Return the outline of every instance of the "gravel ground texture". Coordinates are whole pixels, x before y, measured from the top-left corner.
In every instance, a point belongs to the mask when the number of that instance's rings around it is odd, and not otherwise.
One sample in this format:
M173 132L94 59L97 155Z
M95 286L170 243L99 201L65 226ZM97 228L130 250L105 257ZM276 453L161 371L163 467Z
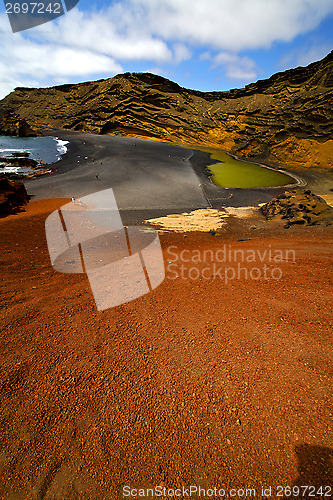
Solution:
M98 312L86 276L56 273L50 264L45 235L45 220L52 211L66 203L68 199L49 199L29 203L25 212L0 219L1 298L0 307L0 468L0 498L7 500L99 500L140 497L149 487L167 493L177 488L178 498L188 498L186 488L192 487L192 498L204 498L194 489L225 489L225 498L245 498L244 489L255 489L256 497L264 498L262 488L272 487L270 498L288 498L288 485L302 496L301 486L309 486L303 497L316 498L333 495L332 398L333 357L332 344L333 320L332 309L333 283L332 226L282 228L261 218L256 221L231 217L218 235L196 232L186 234L167 232L160 235L166 270L165 281L150 293L121 306ZM243 262L236 261L235 250L243 250ZM224 262L222 251L230 252Z

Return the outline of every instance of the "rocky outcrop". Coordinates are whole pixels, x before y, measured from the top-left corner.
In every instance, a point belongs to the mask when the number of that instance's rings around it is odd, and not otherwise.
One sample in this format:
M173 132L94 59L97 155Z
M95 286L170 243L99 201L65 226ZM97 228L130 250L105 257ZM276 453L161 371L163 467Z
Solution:
M298 68L279 73L266 80L259 81L243 88L222 92L202 92L186 89L162 77L148 73L126 73L110 79L73 85L69 84L43 89L18 88L0 102L0 110L12 109L23 118L37 126L45 126L102 134L112 134L161 139L165 141L202 144L220 148L244 157L259 160L265 160L275 166L300 167L319 166L325 168L333 168L333 51L327 57L304 68Z
M36 160L29 158L29 152L16 152L18 153L13 153L9 156L5 157L0 157L0 168L10 167L13 168L21 168L19 169L25 168L34 169L38 168L38 163Z
M0 135L14 136L25 137L35 137L38 135L36 131L32 129L25 119L20 117L19 115L13 112L7 110L0 115Z
M0 215L12 213L17 211L28 202L28 196L23 182L18 182L11 180L4 175L0 174Z
M283 221L286 223L285 227L295 224L308 225L313 225L322 223L329 224L333 223L333 209L321 198L313 193L309 190L294 190L292 191L287 191L283 194L275 198L268 203L262 206L261 210L266 219L270 220L275 219Z

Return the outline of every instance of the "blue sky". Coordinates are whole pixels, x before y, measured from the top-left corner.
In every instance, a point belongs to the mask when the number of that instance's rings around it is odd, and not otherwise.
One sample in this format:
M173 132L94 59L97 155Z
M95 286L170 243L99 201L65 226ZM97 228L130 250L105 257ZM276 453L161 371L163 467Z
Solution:
M32 29L13 34L5 11L4 4L0 3L0 100L17 86L28 86L39 87L107 78L126 71L135 72L149 71L166 77L186 87L206 91L237 88L292 67L304 66L323 57L333 49L333 0L104 0L96 1L80 0L76 8L56 20Z

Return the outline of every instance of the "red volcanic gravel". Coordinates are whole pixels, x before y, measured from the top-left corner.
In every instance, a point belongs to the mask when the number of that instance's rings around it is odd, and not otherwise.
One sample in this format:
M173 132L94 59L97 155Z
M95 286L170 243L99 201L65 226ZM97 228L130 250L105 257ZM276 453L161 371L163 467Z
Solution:
M166 278L160 286L147 295L119 307L97 312L86 275L59 274L51 268L43 225L50 212L64 204L65 199L29 203L26 212L0 219L1 298L0 337L1 354L0 387L1 402L0 497L7 500L60 499L100 500L138 497L135 490L158 487L166 495L178 487L178 498L186 498L187 487L225 489L225 498L232 497L232 487L241 498L241 489L255 489L256 497L262 498L262 488L272 487L271 498L288 497L288 491L277 487L314 486L313 495L308 498L324 498L319 489L333 496L332 405L333 356L332 345L332 305L333 287L332 229L319 227L254 232L250 240L240 241L242 227L226 229L219 237L201 233L178 234L165 233L160 236L165 259ZM255 262L245 262L238 280L236 262L215 262L225 245L232 252L237 249L256 256ZM213 279L212 272L214 262L220 268L235 268L235 278L225 282L223 271ZM274 263L265 250L276 256L294 249L296 258ZM262 269L266 263L268 273L277 268L275 278L265 279L252 268Z

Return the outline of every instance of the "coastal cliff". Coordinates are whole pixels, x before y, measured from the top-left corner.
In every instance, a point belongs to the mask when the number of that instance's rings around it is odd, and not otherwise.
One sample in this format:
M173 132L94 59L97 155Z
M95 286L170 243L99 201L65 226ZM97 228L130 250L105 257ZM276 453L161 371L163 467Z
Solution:
M0 135L12 136L27 137L35 137L38 135L36 131L32 129L25 119L21 118L18 114L7 110L0 114Z
M304 68L298 68L275 74L271 78L248 85L244 88L221 92L201 92L184 88L173 82L162 77L148 73L125 73L106 80L36 89L30 88L18 88L0 102L0 111L12 111L35 127L47 126L99 134L114 134L156 139L178 143L199 144L223 149L246 158L265 161L276 166L333 168L333 50L327 57Z

